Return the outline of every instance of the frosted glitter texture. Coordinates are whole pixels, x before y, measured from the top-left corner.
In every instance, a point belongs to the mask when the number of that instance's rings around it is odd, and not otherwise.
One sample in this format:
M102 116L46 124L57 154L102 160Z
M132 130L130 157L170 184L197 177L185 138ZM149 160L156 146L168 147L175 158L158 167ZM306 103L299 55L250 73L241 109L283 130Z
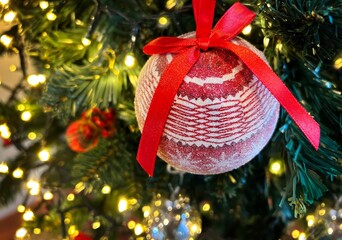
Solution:
M179 170L195 174L217 174L233 170L245 164L258 154L271 138L277 122L279 111L279 103L246 66L233 54L227 50L221 49L210 49L206 52L202 52L197 62L187 75L178 91L168 117L158 151L158 156L171 165ZM164 70L174 57L170 53L161 55L154 55L147 61L140 74L136 95L135 106L136 115L140 129L142 130L151 101L157 85ZM236 37L233 41L236 44L246 46L266 61L264 55L247 41Z

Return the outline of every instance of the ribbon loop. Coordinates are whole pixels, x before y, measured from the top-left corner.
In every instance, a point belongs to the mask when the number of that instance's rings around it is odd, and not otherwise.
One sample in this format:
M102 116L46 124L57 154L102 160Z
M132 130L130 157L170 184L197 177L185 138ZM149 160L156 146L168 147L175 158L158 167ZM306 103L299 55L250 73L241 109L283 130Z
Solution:
M165 37L157 38L144 47L145 54L155 54L172 53L177 54L166 68L162 75L151 102L144 125L137 155L137 160L145 171L151 176L153 175L155 161L160 140L163 133L167 118L177 92L185 77L199 58L200 50L206 51L210 48L219 48L226 49L236 54L265 86L279 102L294 120L315 149L319 148L320 129L318 124L305 110L295 98L279 77L273 72L267 64L249 49L243 46L236 45L228 41L238 35L242 30L246 26L254 19L255 14L240 3L236 3L223 15L212 31L211 29L214 16L215 0L193 0L194 12L196 23L196 39L192 38L184 39L185 38Z

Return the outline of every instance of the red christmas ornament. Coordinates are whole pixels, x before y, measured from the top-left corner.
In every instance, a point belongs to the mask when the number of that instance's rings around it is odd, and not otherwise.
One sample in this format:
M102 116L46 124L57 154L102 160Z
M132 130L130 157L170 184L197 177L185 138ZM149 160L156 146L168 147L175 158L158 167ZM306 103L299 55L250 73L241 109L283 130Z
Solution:
M205 174L213 174L232 170L246 163L262 149L272 134L276 123L279 105L272 96L273 95L292 118L316 150L319 148L320 130L318 123L309 115L265 61L263 54L247 42L236 37L254 18L255 14L240 3L235 3L222 17L212 30L212 25L214 17L215 0L193 0L194 11L196 26L196 37L189 35L181 37L161 37L154 40L144 47L144 52L153 56L147 63L142 71L139 85L137 89L136 107L137 117L142 133L136 159L149 175L153 175L156 154L177 168L194 173Z
M159 146L158 156L171 165L180 170L197 174L216 174L226 172L237 168L246 163L256 156L267 143L272 135L277 122L279 110L279 103L247 67L232 53L223 49L213 49L202 53L194 66L186 76L177 93L170 111ZM135 103L136 114L140 129L142 129L153 96L162 74L173 58L171 54L153 55L145 65L140 74ZM236 37L233 43L246 46L265 60L262 53L246 41Z
M93 239L89 236L85 234L80 232L74 239L75 240L91 240Z
M69 146L73 151L78 152L86 152L92 149L97 146L99 139L99 130L98 128L92 121L84 119L80 119L73 122L68 126L66 133L66 138Z
M6 147L10 146L12 143L11 139L8 139L2 138L3 140L3 146Z

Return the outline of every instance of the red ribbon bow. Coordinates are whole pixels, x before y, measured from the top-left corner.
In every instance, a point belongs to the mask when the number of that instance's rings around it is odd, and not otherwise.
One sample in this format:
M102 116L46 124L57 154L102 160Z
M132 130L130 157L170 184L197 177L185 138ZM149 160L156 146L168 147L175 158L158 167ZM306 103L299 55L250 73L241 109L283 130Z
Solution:
M242 30L246 26L253 21L255 14L240 3L235 3L223 16L211 31L214 15L216 0L193 0L194 13L196 24L196 38L191 38L161 37L152 41L144 47L143 51L147 54L157 54L170 53L177 54L166 68L155 91L144 125L137 155L137 160L145 171L151 176L153 175L156 156L161 138L167 118L177 92L185 77L199 57L201 50L206 51L210 48L223 48L228 50L237 55L242 61L265 86L294 120L316 150L318 150L320 138L320 129L319 125L306 111L299 103L286 86L272 70L259 56L249 49L243 46L233 44L230 40L237 36Z

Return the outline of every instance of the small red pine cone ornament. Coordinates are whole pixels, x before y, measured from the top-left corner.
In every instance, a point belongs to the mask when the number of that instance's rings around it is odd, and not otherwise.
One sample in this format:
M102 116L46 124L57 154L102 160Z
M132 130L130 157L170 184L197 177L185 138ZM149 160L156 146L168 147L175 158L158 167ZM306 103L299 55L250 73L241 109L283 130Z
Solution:
M81 119L73 122L68 126L66 133L66 138L69 146L73 151L83 153L81 152L86 152L92 149L97 146L99 140L99 136L100 136L98 127L90 120L85 119Z
M214 48L200 54L199 58L185 78L177 93L167 119L163 134L159 145L158 156L172 166L183 171L196 174L217 174L233 170L247 163L261 151L272 136L277 122L279 110L279 103L259 80L242 62L238 57L227 50ZM152 55L143 68L140 75L136 93L135 105L136 115L140 129L142 130L151 101L162 74L173 58L172 54ZM247 47L262 58L266 62L265 56L251 44L241 38L235 38L231 42ZM188 37L194 35L189 33Z

